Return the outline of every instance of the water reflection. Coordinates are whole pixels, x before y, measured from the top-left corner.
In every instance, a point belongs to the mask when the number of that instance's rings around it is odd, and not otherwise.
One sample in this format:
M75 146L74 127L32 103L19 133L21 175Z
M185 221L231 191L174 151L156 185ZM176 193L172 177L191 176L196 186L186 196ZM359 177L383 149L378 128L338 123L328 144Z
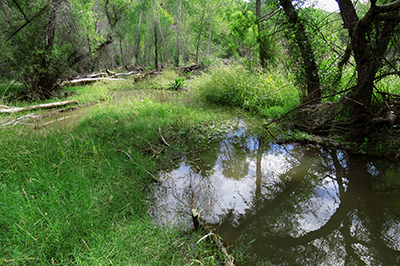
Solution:
M246 235L245 243L253 239L246 247L245 253L249 256L248 265L400 265L400 199L399 195L400 181L398 177L400 166L399 162L348 154L339 151L307 148L296 145L280 145L273 143L267 143L246 131L242 124L234 130L223 139L210 144L206 147L196 146L179 168L161 176L163 182L155 191L157 209L152 209L161 222L185 222L190 226L190 208L202 209L201 217L206 223L219 225L218 233L228 244L235 245L240 237Z

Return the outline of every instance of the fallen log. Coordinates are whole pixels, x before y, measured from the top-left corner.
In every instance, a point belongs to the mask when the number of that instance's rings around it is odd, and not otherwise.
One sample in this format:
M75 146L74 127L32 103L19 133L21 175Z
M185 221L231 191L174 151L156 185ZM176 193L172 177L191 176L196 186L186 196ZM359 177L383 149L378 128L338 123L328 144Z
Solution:
M107 77L107 74L105 73L92 73L94 74L89 74L83 77L80 78L96 78ZM79 78L78 76L77 78Z
M106 69L107 74L110 76L115 76L116 74L116 72L114 72L108 69Z
M126 79L116 78L79 78L81 79L76 79L68 81L65 81L60 84L60 86L64 86L73 85L73 86L78 85L84 85L92 83L98 81L113 81L124 80Z
M127 76L134 75L139 73L139 71L129 71L131 72L123 73L117 73L113 76L119 77L117 76Z
M71 101L66 101L51 103L35 105L23 107L14 107L4 108L0 109L0 113L14 113L27 110L42 109L48 109L63 106L71 104L76 104L78 103L74 100L69 100Z

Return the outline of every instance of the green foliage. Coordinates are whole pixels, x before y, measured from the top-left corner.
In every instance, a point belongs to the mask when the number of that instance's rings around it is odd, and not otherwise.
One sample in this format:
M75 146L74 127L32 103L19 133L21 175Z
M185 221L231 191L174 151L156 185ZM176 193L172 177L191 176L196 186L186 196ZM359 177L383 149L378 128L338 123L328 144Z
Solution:
M256 18L254 14L250 11L246 10L237 11L230 16L230 22L229 26L231 42L228 43L227 55L231 55L250 56L252 52L254 46L257 42L257 26L255 22Z
M169 87L170 90L177 90L183 88L185 85L184 78L176 78L176 79L170 82Z
M58 89L57 82L60 77L70 72L76 63L86 58L106 40L105 32L99 31L95 26L96 19L99 15L96 11L100 9L94 4L79 0L71 1L33 1L29 0L20 5L5 3L1 11L3 17L9 17L9 19L0 19L0 25L6 38L2 40L2 46L6 52L0 58L6 75L22 83L29 91L29 98L51 98L53 91Z
M275 116L281 113L289 107L297 104L299 100L297 91L289 81L278 73L250 72L240 65L232 65L230 66L221 66L213 70L205 79L204 83L199 85L199 89L202 97L206 100L213 103L238 107L248 111L261 114L267 116Z

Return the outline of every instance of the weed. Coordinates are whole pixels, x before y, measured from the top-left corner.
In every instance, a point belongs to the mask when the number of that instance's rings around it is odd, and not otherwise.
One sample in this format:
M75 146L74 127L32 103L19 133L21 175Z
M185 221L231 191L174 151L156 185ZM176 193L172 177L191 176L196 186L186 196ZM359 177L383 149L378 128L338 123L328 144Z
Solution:
M184 87L185 85L184 79L182 78L176 78L176 79L170 82L169 87L170 90L178 90Z

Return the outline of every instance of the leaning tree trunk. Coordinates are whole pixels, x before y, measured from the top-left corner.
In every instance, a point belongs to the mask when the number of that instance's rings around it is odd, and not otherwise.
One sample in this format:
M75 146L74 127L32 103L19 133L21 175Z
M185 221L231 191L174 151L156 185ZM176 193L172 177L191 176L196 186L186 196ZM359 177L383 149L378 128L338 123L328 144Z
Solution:
M282 6L290 24L291 24L294 29L296 42L301 52L302 57L303 61L305 74L307 94L307 100L310 101L320 102L319 98L321 97L320 83L317 64L314 56L314 52L303 24L302 24L294 7L291 0L280 0L280 5Z

